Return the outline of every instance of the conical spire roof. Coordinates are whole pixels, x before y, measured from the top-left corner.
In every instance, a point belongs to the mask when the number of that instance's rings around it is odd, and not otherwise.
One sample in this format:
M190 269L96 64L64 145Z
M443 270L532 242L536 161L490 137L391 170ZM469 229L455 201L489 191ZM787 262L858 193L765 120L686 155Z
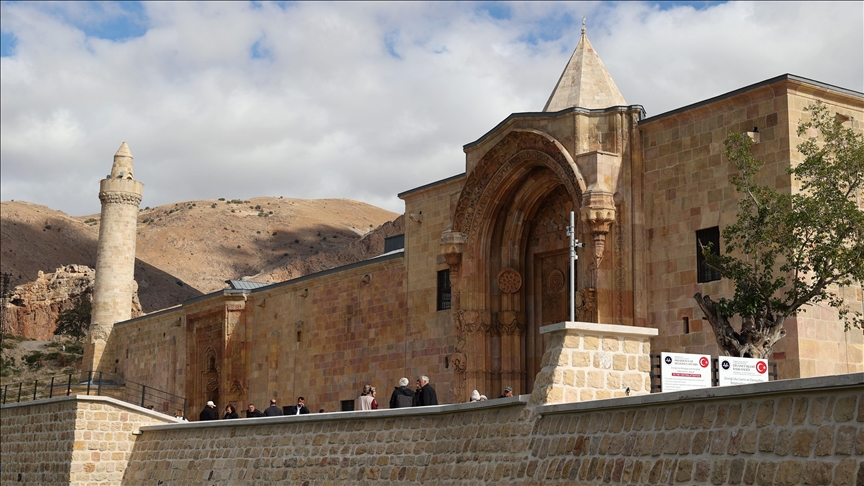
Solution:
M583 20L582 34L580 41L576 48L543 110L545 112L553 112L572 107L578 107L590 109L601 109L616 106L625 106L626 102L587 37Z
M134 179L133 168L133 157L125 140L115 154L110 177L112 179L120 178L123 179Z
M124 141L123 141L120 147L115 154L115 157L119 156L126 157L132 157L132 155L126 142Z

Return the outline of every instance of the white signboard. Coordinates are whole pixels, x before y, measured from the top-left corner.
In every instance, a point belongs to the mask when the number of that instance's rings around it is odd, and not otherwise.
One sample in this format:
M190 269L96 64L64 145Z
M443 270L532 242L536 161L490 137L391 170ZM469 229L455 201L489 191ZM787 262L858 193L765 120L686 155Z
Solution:
M662 392L668 392L704 388L712 387L711 366L711 359L709 355L703 355L676 353L661 353L661 366Z
M719 367L718 371L719 381L719 386L739 385L764 382L769 381L768 370L768 361L764 359L729 357L718 357Z

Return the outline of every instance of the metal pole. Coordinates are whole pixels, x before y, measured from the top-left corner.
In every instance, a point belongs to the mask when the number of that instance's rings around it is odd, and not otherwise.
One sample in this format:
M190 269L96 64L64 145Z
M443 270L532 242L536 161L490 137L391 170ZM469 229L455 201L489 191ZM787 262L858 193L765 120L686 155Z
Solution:
M51 381L49 392L49 398L53 398L53 393L54 383L55 377L52 376Z
M18 401L20 404L23 387L23 382L22 382L20 383L19 384L19 390L17 403Z
M71 389L72 373L71 373L68 375L67 390L66 396L69 396L71 393Z
M93 375L93 371L89 371L88 373L87 388L86 394L89 396L92 382Z
M97 386L97 396L101 396L101 388L103 377L103 372L100 371L99 374L99 380Z
M185 418L187 414L187 401L184 397L183 402L183 417Z
M577 241L579 240L575 238L576 231L575 222L575 211L570 211L570 224L567 228L567 235L569 236L570 252L570 322L575 322L575 285L576 275L575 264L578 257L576 251L576 247L581 248L585 245Z
M34 389L33 396L33 400L36 400L38 388L38 380L35 380L34 383Z
M145 406L145 401L146 387L147 386L143 385L142 386L141 402L140 406L143 407Z

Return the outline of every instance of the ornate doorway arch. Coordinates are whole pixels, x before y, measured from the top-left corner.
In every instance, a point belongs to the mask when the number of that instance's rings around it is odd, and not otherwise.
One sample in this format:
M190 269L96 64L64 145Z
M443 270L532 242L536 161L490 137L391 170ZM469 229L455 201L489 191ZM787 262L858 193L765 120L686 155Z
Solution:
M455 389L458 399L465 399L472 389L479 389L495 397L507 385L512 386L515 394L530 392L542 352L542 342L538 330L545 316L549 318L552 300L543 301L543 292L553 288L560 294L559 284L566 284L566 274L548 268L548 261L557 261L568 251L563 237L569 210L579 211L579 203L585 191L585 183L575 163L561 144L545 133L534 130L512 130L500 139L478 162L468 177L455 206L452 228L442 236L442 251L451 267L454 322L465 357L465 366L456 369Z

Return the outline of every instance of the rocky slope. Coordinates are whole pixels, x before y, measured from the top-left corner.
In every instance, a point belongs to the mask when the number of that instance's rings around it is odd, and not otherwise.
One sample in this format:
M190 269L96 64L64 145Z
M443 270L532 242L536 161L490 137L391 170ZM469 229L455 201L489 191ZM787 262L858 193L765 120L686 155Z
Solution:
M250 276L253 281L275 282L359 261L382 253L384 237L402 233L402 219L393 213L364 203L342 199L310 200L261 197L248 200L200 200L142 209L139 213L136 269L135 274L142 311L149 312L175 305L190 298L225 288L225 280ZM44 338L58 312L72 304L63 304L63 295L73 299L85 291L83 280L70 277L84 267L94 268L100 215L73 217L40 205L17 201L0 203L0 271L11 274L11 286L16 287L14 301L22 305L7 307L7 314L14 317L16 329L32 338ZM46 279L55 281L49 293ZM60 268L66 269L56 274L46 274Z

